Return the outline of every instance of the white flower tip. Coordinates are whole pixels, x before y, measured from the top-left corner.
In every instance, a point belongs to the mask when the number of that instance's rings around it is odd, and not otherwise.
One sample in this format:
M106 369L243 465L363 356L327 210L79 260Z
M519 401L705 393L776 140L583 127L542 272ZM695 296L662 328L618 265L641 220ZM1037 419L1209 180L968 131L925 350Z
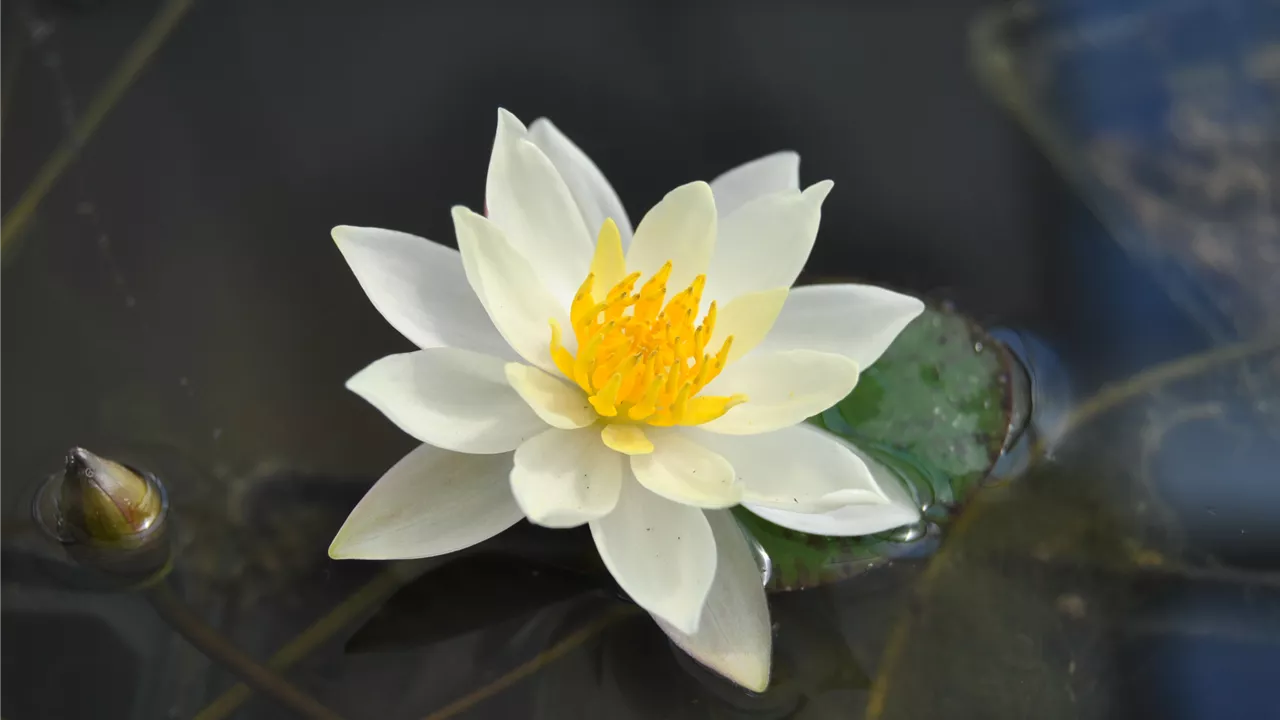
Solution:
M806 200L820 206L824 201L834 187L834 181L828 179L816 183L810 186L803 191L803 195Z
M762 658L746 655L742 656L729 658L721 668L727 678L748 690L758 693L763 693L768 689L771 673L771 657Z
M346 241L350 240L356 229L351 226L339 225L332 228L331 233L331 237L338 245L342 245Z
M913 320L917 317L922 314L925 309L925 303L920 299L910 296L904 296L909 302L905 303L909 317L908 321Z
M528 132L525 126L516 115L505 109L500 107L498 110L498 129L500 133L505 132L513 132L521 136L525 135Z
M333 560L357 559L350 551L350 544L344 536L345 525L335 536L328 549L328 556Z
M478 215L465 206L459 205L451 207L451 216L455 225L455 229L459 226L471 222Z
M558 132L558 129L550 119L546 117L539 117L532 122L529 126L529 132L532 134L540 132L544 127L546 132Z
M695 181L679 186L667 194L668 196L689 194L690 195L704 195L709 198L714 199L711 187L706 181Z

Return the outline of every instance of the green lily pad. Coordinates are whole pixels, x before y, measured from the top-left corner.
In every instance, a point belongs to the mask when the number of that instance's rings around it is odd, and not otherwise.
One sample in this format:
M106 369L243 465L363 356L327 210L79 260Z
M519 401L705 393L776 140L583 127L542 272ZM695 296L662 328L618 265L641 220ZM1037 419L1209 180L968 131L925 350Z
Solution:
M1014 415L1011 357L1007 350L972 321L950 310L929 308L906 328L876 363L864 371L855 390L835 406L810 421L853 442L896 472L923 508L927 519L940 523L986 479L1005 447ZM739 508L738 519L761 545L772 561L771 590L801 589L843 579L877 566L897 554L904 542L917 540L922 533L896 531L858 538L837 538L809 535L779 527Z

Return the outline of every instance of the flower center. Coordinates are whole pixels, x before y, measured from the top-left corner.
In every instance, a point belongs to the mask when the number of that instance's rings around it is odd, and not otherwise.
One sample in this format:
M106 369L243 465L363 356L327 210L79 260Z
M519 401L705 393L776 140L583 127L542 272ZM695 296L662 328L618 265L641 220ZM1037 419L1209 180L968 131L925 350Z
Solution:
M706 275L699 275L690 286L664 302L672 266L670 260L636 291L635 286L642 274L634 272L613 286L600 302L593 293L596 272L589 273L573 300L569 314L578 347L576 357L562 346L562 328L553 320L551 324L551 354L560 371L584 390L596 411L608 421L643 423L656 426L697 425L718 418L730 408L747 400L745 396L698 396L699 392L723 370L734 337L728 336L714 354L706 347L714 332L717 303L712 302L700 324L695 324Z

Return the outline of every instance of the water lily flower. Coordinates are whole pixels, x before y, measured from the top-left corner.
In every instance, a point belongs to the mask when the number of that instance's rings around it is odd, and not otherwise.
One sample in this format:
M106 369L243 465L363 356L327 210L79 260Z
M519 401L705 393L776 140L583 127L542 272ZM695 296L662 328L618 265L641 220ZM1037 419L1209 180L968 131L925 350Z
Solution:
M634 230L617 194L588 156L544 118L527 127L502 110L488 171L485 216L457 206L452 214L459 251L397 231L341 226L332 235L374 306L420 350L380 359L350 379L348 386L423 444L386 473L355 508L329 549L334 558L392 559L435 556L472 546L523 519L557 529L587 524L604 564L622 588L695 658L748 688L762 690L768 683L771 641L768 609L750 545L726 509L740 504L778 525L826 535L861 535L917 521L918 510L879 465L845 442L803 422L840 400L924 305L914 298L859 284L791 288L811 252L830 180L799 189L798 155L780 152L743 165L711 181L682 184L649 210Z

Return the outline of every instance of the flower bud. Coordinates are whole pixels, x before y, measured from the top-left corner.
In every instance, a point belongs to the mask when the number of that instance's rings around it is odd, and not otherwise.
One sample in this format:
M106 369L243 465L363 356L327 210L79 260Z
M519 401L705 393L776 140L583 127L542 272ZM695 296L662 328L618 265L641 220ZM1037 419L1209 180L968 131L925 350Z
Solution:
M126 548L135 547L144 541L152 528L160 522L165 506L163 495L150 478L118 463L97 456L81 448L74 448L68 453L57 498L58 521L61 533L82 542L98 545Z

